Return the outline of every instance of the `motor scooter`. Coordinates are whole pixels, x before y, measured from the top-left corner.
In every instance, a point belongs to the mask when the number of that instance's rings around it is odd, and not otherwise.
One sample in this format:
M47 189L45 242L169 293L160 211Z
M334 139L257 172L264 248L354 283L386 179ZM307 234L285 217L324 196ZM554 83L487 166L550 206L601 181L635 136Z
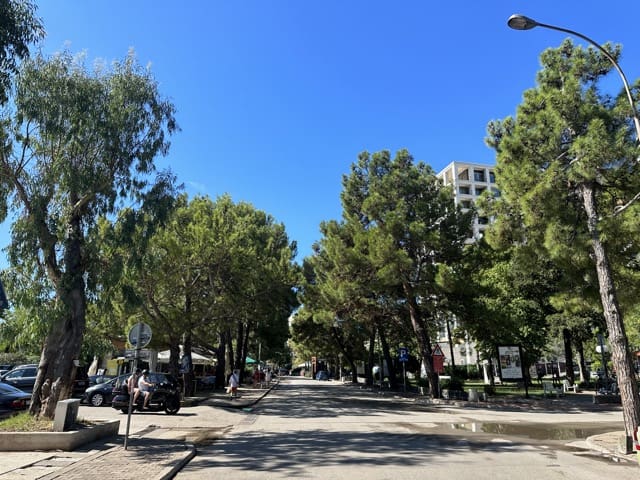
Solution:
M161 383L151 388L150 398L148 402L146 410L156 412L164 410L167 414L172 415L178 413L181 405L180 400L180 391L178 386L174 386L168 383ZM130 397L126 383L113 389L112 407L124 413L128 413ZM141 392L137 400L132 406L132 411L137 410L143 412L144 396Z

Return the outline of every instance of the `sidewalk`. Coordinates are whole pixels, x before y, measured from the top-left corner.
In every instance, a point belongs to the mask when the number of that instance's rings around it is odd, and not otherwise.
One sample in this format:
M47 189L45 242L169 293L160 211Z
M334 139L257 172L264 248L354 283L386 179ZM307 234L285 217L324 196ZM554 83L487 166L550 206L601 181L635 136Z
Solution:
M14 452L2 452L0 463L0 480L25 480L32 479L51 480L55 479L76 480L110 479L115 480L162 480L171 478L197 454L194 444L164 437L163 429L158 429L129 435L127 450L123 449L121 437L98 441L80 448L73 452L52 451ZM271 387L262 389L240 388L238 398L231 399L224 390L206 391L195 397L185 398L182 404L186 407L200 404L224 408L249 409L276 386L276 381Z

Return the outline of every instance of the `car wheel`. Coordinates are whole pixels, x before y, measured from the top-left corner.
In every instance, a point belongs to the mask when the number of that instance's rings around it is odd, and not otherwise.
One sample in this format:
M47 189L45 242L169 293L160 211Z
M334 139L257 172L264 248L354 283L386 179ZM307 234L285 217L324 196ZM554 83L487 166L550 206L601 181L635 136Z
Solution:
M89 399L89 404L95 407L99 407L103 405L104 405L105 401L104 395L100 392L96 392L91 395Z

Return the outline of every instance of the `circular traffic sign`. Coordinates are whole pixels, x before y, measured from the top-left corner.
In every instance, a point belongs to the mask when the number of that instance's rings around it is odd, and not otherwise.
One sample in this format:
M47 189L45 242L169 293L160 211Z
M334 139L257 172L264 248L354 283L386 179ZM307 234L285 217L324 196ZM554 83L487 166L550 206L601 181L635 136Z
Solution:
M136 348L142 348L146 347L149 343L152 337L152 333L151 329L149 325L143 322L139 322L130 329L128 337L130 344Z

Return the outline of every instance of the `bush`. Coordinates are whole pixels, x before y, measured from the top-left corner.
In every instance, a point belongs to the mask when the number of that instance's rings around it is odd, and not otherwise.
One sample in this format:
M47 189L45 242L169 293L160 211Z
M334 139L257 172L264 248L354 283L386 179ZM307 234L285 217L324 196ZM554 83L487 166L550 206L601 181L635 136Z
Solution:
M459 377L453 376L449 379L446 379L441 382L441 389L447 389L451 391L462 391L464 386L464 380Z
M456 365L454 368L449 365L445 367L445 374L453 377L457 377L464 380L473 379L480 379L481 375L477 365Z

